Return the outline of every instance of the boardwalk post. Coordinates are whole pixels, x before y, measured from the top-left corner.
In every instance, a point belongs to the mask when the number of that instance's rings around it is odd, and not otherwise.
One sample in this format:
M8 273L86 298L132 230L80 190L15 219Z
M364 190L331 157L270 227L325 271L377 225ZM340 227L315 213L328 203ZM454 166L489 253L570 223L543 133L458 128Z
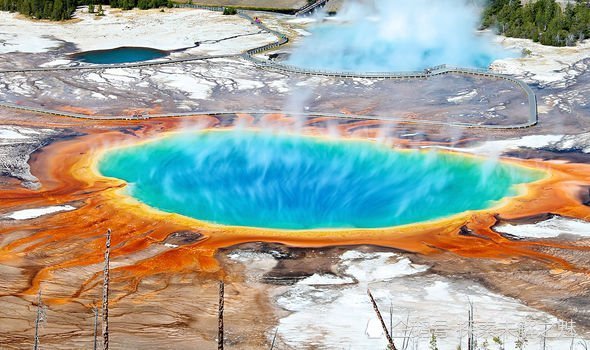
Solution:
M397 349L394 344L393 340L389 332L380 312L376 303L369 289L367 289L367 293L370 298L374 310L381 324L383 330L386 336L387 340L389 344L389 349L392 350L397 350Z
M222 279L219 283L219 294L218 317L218 335L217 339L218 343L218 350L223 350L224 344L224 324L223 320L224 304L224 283Z
M111 234L111 230L108 228L106 236L106 241L104 259L103 282L102 309L102 324L103 346L103 350L109 350L109 339L108 316L108 308L109 286L109 266L110 256Z

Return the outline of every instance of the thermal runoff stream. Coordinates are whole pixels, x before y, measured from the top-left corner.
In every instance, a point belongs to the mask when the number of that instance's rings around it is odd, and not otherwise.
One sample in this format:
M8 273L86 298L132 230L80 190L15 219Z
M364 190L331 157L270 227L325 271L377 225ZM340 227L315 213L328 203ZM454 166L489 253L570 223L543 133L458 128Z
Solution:
M388 227L440 218L470 210L485 209L502 198L517 194L516 185L540 179L544 173L515 165L445 152L394 149L373 141L290 135L259 131L203 131L177 133L148 142L110 150L99 160L98 169L103 175L126 180L128 194L155 208L218 224L283 229L356 228Z

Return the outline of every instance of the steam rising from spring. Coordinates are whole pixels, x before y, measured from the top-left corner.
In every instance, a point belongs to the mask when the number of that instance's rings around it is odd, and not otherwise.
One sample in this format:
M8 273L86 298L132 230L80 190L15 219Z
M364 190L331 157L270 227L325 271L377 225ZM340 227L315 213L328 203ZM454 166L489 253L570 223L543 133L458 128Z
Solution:
M472 1L458 0L348 0L335 19L328 19L313 28L312 35L303 39L290 58L289 63L300 67L341 71L371 72L394 71L416 71L442 64L463 67L486 68L496 59L514 56L512 52L506 51L493 42L492 33L477 33L480 20L480 8Z
M513 185L534 180L538 175L521 168L501 163L485 163L481 160L433 151L393 150L386 145L367 141L332 139L262 131L233 130L182 133L148 143L109 152L98 167L104 175L124 179L130 184L129 193L149 205L167 211L221 224L288 229L343 228L367 228L392 226L439 218L469 210L482 209L505 196L515 194Z

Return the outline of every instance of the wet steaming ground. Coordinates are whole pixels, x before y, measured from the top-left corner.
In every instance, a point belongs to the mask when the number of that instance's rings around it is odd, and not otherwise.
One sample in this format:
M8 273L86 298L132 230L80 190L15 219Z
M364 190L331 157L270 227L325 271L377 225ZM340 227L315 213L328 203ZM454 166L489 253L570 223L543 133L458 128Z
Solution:
M133 110L174 113L214 111L283 111L319 113L351 113L398 119L420 119L437 122L506 125L524 123L528 117L528 103L523 92L508 81L460 75L437 76L426 80L390 80L344 79L325 77L288 76L277 72L261 70L239 59L216 59L189 64L178 64L158 67L72 72L45 72L4 74L5 79L11 84L0 84L0 99L20 104L65 110L77 110L83 113L115 115L131 115ZM63 100L64 95L72 96L71 100Z
M553 129L554 133L566 133L570 132L569 125L578 125L579 131L590 131L590 71L587 69L590 64L590 59L586 59L565 70L577 70L577 75L562 82L546 85L532 84L533 89L538 96L539 103L548 107L548 113L542 113L539 117L545 125L553 125Z

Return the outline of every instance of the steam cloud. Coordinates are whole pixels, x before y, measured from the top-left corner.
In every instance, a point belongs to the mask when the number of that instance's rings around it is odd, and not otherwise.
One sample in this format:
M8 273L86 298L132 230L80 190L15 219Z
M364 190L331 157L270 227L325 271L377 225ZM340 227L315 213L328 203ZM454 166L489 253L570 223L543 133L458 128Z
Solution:
M289 60L290 64L308 68L344 71L370 72L387 71L415 71L442 64L464 67L486 68L496 59L514 56L513 52L506 51L493 42L491 33L477 33L480 19L480 6L466 0L348 0L335 20L328 20L312 29L313 35L306 37L294 51Z

